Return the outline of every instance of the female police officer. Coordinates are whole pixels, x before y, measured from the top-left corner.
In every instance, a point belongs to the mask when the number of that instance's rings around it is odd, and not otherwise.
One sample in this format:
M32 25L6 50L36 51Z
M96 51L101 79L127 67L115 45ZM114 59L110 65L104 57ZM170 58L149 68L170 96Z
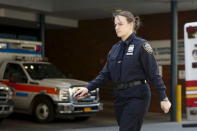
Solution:
M154 86L159 94L160 98L160 103L162 110L166 113L170 110L171 104L168 99L165 92L166 89L162 79L159 73L157 64L153 55L153 51L151 47L146 40L145 40L135 35L140 23L139 18L135 17L131 12L127 11L118 11L114 13L114 20L116 35L122 39L114 45L110 51L108 55L107 61L105 65L99 75L92 81L88 84L86 88L81 88L75 92L74 97L78 98L82 98L87 95L88 91L98 88L104 85L108 80L112 81L115 85L113 94L115 98L115 106L116 116L120 131L140 131L142 124L144 115L148 109L150 100L150 90L147 84L146 80L150 81Z

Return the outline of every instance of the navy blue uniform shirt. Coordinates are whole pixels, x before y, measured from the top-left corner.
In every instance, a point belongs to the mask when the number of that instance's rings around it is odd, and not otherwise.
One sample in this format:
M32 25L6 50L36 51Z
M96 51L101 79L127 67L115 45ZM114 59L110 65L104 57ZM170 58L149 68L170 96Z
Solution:
M108 55L107 61L103 68L97 77L93 80L87 85L88 90L93 90L97 88L102 87L107 81L111 81L116 84L121 83L126 83L131 81L140 80L147 80L151 82L157 90L160 96L160 100L163 100L166 96L165 90L166 90L164 83L160 75L159 74L158 66L153 54L152 48L150 46L147 41L141 38L136 36L134 32L125 41L120 41L113 46Z

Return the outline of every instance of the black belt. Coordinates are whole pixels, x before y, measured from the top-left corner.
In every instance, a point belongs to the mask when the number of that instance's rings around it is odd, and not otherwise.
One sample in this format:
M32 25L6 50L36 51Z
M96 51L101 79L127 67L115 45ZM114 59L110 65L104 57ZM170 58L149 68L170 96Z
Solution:
M146 83L146 80L136 80L138 81L133 81L126 83L117 84L116 87L118 89L124 89L129 88L135 86L141 85Z

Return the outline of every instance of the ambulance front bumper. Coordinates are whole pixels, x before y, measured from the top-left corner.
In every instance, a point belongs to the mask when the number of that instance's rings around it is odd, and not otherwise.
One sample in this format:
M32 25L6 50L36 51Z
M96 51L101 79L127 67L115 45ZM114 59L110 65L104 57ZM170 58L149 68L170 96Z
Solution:
M73 114L77 115L82 114L89 114L99 112L101 110L103 110L103 105L102 103L86 104L81 104L65 103L58 103L57 106L57 112L60 114Z
M11 114L13 111L13 106L14 108L13 104L14 105L12 100L10 100L6 103L0 103L0 118L4 118Z

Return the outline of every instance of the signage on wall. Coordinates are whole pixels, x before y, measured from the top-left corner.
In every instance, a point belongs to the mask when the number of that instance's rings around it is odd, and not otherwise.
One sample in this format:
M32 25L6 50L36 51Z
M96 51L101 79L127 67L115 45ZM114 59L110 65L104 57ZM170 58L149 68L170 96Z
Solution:
M179 70L178 73L178 78L181 79L185 79L185 71L183 70Z

